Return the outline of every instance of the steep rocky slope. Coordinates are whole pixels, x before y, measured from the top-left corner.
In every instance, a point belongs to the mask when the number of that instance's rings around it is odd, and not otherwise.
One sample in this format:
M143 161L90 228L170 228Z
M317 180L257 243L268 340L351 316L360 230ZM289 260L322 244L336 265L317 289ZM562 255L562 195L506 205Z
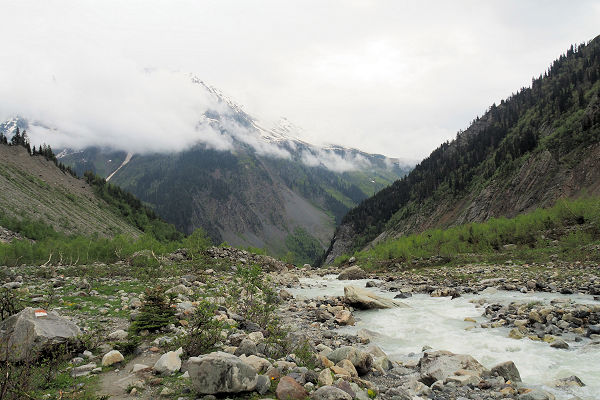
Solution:
M511 216L551 204L561 197L572 197L584 194L600 194L600 36L585 45L572 47L563 55L539 78L533 79L531 87L522 89L499 105L492 105L481 118L477 118L467 130L459 132L455 140L443 144L417 166L410 174L362 203L347 214L336 233L325 258L325 263L331 263L339 255L352 252L376 242L433 227L443 227L500 216Z
M118 216L107 203L97 197L90 185L62 171L52 162L41 156L30 156L23 147L0 145L0 213L6 217L20 219L24 217L30 220L40 221L50 225L57 231L72 234L111 236L121 233L133 236L139 236L141 232Z

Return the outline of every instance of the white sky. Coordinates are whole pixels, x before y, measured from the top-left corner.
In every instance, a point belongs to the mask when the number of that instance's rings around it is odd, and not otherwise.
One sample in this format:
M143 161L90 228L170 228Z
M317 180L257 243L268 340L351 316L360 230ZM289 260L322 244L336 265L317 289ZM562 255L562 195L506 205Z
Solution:
M207 100L190 91L179 75L192 73L224 92L251 114L273 122L284 116L303 129L303 139L315 143L335 143L396 157L415 159L423 158L495 102L499 102L543 72L572 43L587 41L600 34L600 1L400 1L351 0L195 1L164 0L110 1L1 0L0 11L0 118L17 113L51 123L68 132L87 132L85 140L128 139L132 146L171 137L192 127L198 115L195 103L206 104ZM159 71L148 77L143 70Z

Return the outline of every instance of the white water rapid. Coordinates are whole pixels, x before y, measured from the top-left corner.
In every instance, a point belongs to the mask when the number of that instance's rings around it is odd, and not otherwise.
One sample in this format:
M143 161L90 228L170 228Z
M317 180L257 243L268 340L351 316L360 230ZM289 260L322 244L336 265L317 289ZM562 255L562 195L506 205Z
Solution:
M378 334L370 341L381 347L392 360L419 359L423 346L430 346L435 350L447 350L455 353L470 354L486 367L490 368L501 362L512 360L517 367L524 383L529 387L539 387L554 394L559 399L570 399L595 400L600 399L600 345L591 345L590 340L585 338L580 342L568 341L570 348L566 350L552 348L546 343L525 339L517 340L508 338L509 328L486 329L477 327L470 330L464 328L475 326L474 322L464 322L467 316L479 322L487 321L482 315L484 309L470 302L470 300L483 298L492 303L509 303L513 301L534 302L549 302L553 299L567 297L578 303L600 304L590 296L578 295L563 295L551 293L526 293L488 290L486 294L466 295L452 300L448 297L436 298L420 294L400 300L411 307L382 310L355 311L356 325L339 329L343 332L354 333L363 328ZM339 281L334 275L316 279L306 278L301 280L301 287L289 290L295 297L314 298L321 296L341 296L345 285L364 287L367 280ZM558 389L548 385L554 380L571 376L576 375L585 383L585 387ZM375 288L369 288L380 296L392 298L395 293L379 291Z

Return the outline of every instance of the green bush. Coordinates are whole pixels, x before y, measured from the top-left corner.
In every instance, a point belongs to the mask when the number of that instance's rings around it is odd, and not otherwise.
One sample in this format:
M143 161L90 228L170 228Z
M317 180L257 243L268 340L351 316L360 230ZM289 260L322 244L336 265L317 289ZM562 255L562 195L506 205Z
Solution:
M130 326L130 333L137 334L143 330L154 332L175 322L175 311L173 305L172 300L164 294L164 288L160 286L152 288L146 289L145 294L139 316Z
M189 334L185 339L183 347L186 353L191 356L195 356L206 353L214 349L216 344L221 340L221 334L222 330L228 328L227 324L215 318L218 306L206 300L201 300L198 304L189 324Z

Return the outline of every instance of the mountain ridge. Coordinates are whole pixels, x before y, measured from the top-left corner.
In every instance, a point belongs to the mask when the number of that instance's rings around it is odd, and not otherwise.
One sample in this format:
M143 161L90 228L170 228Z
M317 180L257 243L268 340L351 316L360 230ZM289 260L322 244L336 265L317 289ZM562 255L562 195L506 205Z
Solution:
M405 177L366 200L347 214L336 232L323 261L329 263L342 254L348 254L379 242L410 233L417 233L433 227L447 227L466 222L478 222L500 216L510 217L537 207L550 205L560 197L574 197L585 192L598 193L599 181L598 144L600 133L600 36L585 44L572 47L557 59L543 75L533 79L531 87L524 88L498 105L493 104L482 117L476 118L468 129L459 132L453 141L445 142L420 163Z

